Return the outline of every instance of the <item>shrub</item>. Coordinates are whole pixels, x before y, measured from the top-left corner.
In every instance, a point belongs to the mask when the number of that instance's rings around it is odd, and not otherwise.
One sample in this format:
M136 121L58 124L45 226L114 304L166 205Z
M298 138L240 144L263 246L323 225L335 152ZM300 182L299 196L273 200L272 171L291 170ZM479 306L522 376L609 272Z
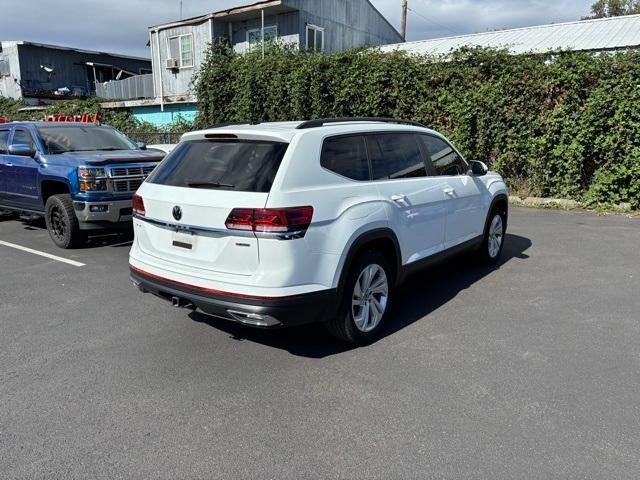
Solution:
M634 51L597 55L579 52L559 52L553 55L511 55L504 51L477 49L463 49L452 53L447 60L404 54L359 49L331 55L316 54L277 45L268 47L264 60L260 50L238 55L223 44L213 44L196 78L194 90L199 100L198 124L202 126L229 121L263 120L269 121L348 116L389 116L420 121L450 137L468 158L483 160L502 173L512 187L540 196L556 196L581 200L589 191L589 199L606 197L608 192L596 188L596 181L607 186L604 171L623 176L611 184L611 196L638 205L630 196L634 189L624 187L629 171L635 171L635 150L640 147L640 53Z

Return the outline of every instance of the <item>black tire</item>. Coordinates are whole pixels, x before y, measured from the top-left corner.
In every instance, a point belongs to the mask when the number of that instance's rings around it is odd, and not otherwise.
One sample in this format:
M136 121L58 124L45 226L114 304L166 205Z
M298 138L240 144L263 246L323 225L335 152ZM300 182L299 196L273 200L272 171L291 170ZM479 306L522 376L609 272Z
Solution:
M395 273L388 259L382 254L376 251L369 250L358 255L348 271L342 294L338 315L325 323L329 333L339 340L354 345L368 345L378 339L384 325L390 314L392 303L395 278ZM388 286L384 311L380 319L377 311L373 314L378 318L377 323L371 330L364 331L356 325L354 311L365 307L352 306L352 302L355 297L356 284L367 267L379 267L383 272ZM382 294L371 294L369 298L381 295L375 298L379 306L382 299ZM377 276L373 279L383 280L383 278L375 268Z
M45 220L48 231L53 242L59 247L65 249L73 248L82 245L85 240L85 235L80 230L78 220L73 207L73 203L69 194L52 195L47 201L45 207Z
M483 265L493 265L499 261L503 249L506 236L507 215L503 208L496 206L491 211L487 220L482 243L476 253L476 257L479 263ZM495 235L491 234L497 218L501 219L497 222L501 225L501 233L499 241L499 246L496 252L495 245Z

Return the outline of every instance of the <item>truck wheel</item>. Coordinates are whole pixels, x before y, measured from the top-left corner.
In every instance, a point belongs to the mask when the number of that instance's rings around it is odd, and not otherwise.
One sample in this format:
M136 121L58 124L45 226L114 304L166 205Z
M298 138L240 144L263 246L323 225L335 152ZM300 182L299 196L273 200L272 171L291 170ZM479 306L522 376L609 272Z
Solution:
M393 293L394 275L387 258L382 254L376 251L365 251L357 257L348 274L344 290L341 307L337 316L326 323L329 333L341 341L357 345L368 345L379 337L383 325L389 315Z
M74 211L72 200L69 194L52 195L47 201L45 207L45 219L47 228L51 238L58 247L66 249L75 247L81 245L84 240L84 236L79 227L79 223Z

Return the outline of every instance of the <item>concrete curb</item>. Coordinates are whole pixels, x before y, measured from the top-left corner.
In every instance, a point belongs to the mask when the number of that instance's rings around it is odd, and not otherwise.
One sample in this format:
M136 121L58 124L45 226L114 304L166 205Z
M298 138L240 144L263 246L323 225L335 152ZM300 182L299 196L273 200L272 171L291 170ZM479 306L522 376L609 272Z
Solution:
M553 207L569 209L587 209L587 206L583 203L579 202L575 200L551 198L529 197L524 198L516 196L510 196L509 199L510 204L515 205L529 207ZM615 210L622 212L632 212L632 208L630 203L622 203L614 206Z

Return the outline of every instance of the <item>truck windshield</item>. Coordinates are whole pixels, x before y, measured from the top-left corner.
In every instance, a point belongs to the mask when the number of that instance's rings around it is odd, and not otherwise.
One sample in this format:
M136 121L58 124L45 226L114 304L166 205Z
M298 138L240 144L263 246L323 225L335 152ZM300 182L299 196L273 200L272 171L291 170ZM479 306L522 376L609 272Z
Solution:
M37 129L42 140L45 150L50 154L58 154L70 152L87 151L100 151L133 150L139 148L123 134L112 128L99 126L86 126L38 126Z

